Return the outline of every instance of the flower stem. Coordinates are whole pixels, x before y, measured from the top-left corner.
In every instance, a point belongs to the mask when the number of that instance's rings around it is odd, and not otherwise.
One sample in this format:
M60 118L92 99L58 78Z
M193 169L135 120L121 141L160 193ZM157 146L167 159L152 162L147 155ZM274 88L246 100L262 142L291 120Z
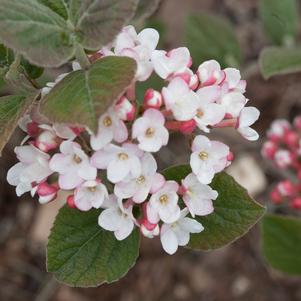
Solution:
M76 59L80 65L82 69L87 69L89 68L91 64L87 56L83 47L79 44L76 45L75 55Z

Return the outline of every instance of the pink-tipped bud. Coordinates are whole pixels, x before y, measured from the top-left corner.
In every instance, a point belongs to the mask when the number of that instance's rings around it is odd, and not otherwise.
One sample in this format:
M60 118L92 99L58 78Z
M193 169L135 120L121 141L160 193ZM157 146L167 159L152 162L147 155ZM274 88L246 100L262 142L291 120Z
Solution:
M284 137L284 140L286 144L287 144L291 147L294 147L299 145L299 139L300 141L299 135L294 131L290 130L289 129Z
M288 197L292 197L295 193L295 187L293 183L289 180L284 180L286 181L280 181L282 182L278 183L277 188L279 192L282 196Z
M45 152L55 149L58 147L60 140L56 135L54 132L45 130L47 131L43 131L36 139L36 141L35 143L36 147Z
M292 208L299 210L301 209L301 197L296 197L296 198L292 200L291 205Z
M83 131L84 133L85 129L84 127L70 127L73 132L76 136L79 136Z
M57 196L58 186L56 185L51 185L46 182L43 182L38 185L37 191L36 191L39 197L39 202L42 204L48 203L49 202L55 200Z
M275 154L275 161L278 167L281 168L286 168L291 165L292 161L292 155L289 151L285 150L278 150Z
M189 68L192 66L193 62L191 55L187 66Z
M33 121L29 122L26 126L28 135L31 137L35 137L40 133L40 129L38 123L37 123Z
M197 125L195 120L193 119L190 120L181 122L179 127L179 131L184 134L191 134L195 129Z
M68 196L66 202L67 200L67 205L69 208L73 208L73 209L77 208L75 204L74 197L74 195L70 195Z
M146 90L144 97L144 103L143 105L144 109L152 108L159 109L162 105L163 101L161 93L151 88L150 88Z
M271 201L275 204L280 204L283 200L283 198L277 188L275 188L271 191L270 195Z
M277 150L277 144L271 141L266 141L263 145L261 152L264 157L269 159L273 159L275 154Z
M232 162L234 159L234 153L230 151L227 157L227 161L230 162Z
M122 96L118 101L115 106L115 109L119 118L125 121L130 121L134 119L135 118L136 108L126 97Z
M301 130L301 116L297 116L294 120L293 125L294 123L294 125L297 130Z
M153 224L149 222L146 218L144 218L141 223L140 226L140 230L141 232L145 237L152 238L155 236L159 235L160 231L158 224Z

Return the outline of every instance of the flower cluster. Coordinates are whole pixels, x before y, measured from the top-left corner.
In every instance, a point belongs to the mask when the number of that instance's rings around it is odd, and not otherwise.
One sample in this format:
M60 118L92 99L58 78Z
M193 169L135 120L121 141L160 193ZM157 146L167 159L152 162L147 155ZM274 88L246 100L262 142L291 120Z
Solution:
M209 186L215 174L222 171L231 163L233 156L228 146L221 142L210 140L200 132L209 133L211 128L233 127L248 140L256 140L259 136L250 126L259 118L259 111L253 107L246 107L248 100L244 95L246 84L237 69L231 68L222 69L217 61L211 60L202 63L194 73L191 68L192 60L188 49L184 47L174 49L168 52L156 49L159 38L157 31L153 29L144 29L138 35L133 26L126 26L113 43L91 56L91 60L109 55L126 56L134 58L137 63L136 81L146 81L153 72L165 80L166 84L160 92L150 88L145 91L143 105L139 107L131 88L99 118L98 132L92 133L89 129L76 127L66 124L39 124L27 116L20 122L20 126L27 134L23 144L15 149L19 162L9 170L7 177L10 184L15 185L18 196L28 192L38 196L40 203L46 203L55 199L59 190L70 191L66 202L71 207L83 211L87 211L93 208L102 208L98 221L99 226L114 233L116 239L122 240L129 236L135 227L139 227L142 234L150 238L160 235L163 248L169 254L175 253L178 247L188 245L190 233L199 233L204 229L196 217L208 215L214 211L213 201L218 197L218 193ZM179 182L168 180L159 172L154 154L168 144L170 133L176 131L190 136L192 143L188 146L191 150L190 163L192 172ZM45 95L63 77L50 84L42 91ZM75 62L73 69L79 68Z
M288 171L290 178L281 181L272 189L270 196L273 203L278 204L288 202L292 208L301 210L301 116L299 116L294 119L293 125L283 119L275 120L271 126L267 133L267 140L264 144L262 150L262 155L273 162L276 167L282 170Z

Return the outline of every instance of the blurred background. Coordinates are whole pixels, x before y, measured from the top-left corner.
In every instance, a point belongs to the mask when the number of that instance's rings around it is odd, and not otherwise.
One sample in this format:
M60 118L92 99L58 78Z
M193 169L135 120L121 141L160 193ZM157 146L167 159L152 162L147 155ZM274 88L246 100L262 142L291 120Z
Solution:
M0 203L0 301L98 301L168 301L172 300L197 301L236 301L240 300L255 301L293 301L301 300L301 279L286 276L266 266L260 250L260 227L256 226L246 236L229 246L207 253L181 249L173 257L165 254L158 240L143 239L139 258L136 264L123 279L115 283L97 288L81 289L70 288L55 281L51 274L46 273L45 258L45 249L47 238L55 216L62 203L61 200L42 206L28 196L17 198L13 187L9 186L6 181L6 172L16 161L13 151L14 145L19 144L23 135L17 131L4 151L0 161L1 170ZM268 206L270 211L283 210L274 208L268 201L269 192L276 181L284 176L261 157L260 152L265 132L275 118L286 118L290 120L301 112L301 73L279 76L264 81L258 66L258 57L261 50L270 43L265 36L259 17L257 0L188 0L184 1L162 0L160 7L155 14L147 21L145 26L154 27L161 32L161 47L168 49L181 46L192 47L194 60L198 65L206 52L217 58L220 54L223 65L239 66L243 77L247 82L247 96L250 100L250 105L255 106L261 111L261 116L255 127L262 136L258 142L248 142L233 131L221 130L212 132L212 136L230 145L236 156L234 163L228 170L258 201ZM221 54L210 44L198 43L196 38L204 25L192 17L200 15L216 16L219 21L225 20L233 25L235 41L226 55ZM183 136L174 136L171 142L172 146L160 153L161 168L167 165L186 162L189 154L181 148ZM226 26L215 37L214 44L223 43L224 39L233 39ZM47 70L42 77L45 82L55 77L62 70ZM1 94L9 93L2 83Z

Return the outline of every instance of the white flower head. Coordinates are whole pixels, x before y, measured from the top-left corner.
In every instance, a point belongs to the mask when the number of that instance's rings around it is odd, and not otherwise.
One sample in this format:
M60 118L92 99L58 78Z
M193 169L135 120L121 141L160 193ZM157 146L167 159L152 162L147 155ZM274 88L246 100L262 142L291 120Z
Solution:
M161 228L161 232L160 237L163 248L167 253L171 255L175 253L179 246L183 246L187 245L190 239L190 233L199 233L203 231L204 227L200 223L193 219L186 217L188 211L184 209L181 214L178 220L170 224L164 223Z
M133 124L132 135L135 140L136 137L139 142L138 147L142 150L150 152L155 152L159 151L162 146L167 145L169 137L168 130L164 127L165 120L164 116L159 110L153 109L147 109L144 113L142 117L138 118Z
M200 182L204 184L210 184L215 174L223 170L227 166L228 162L227 158L230 152L229 147L221 142L217 141L211 141L206 137L201 135L197 135L193 141L192 146L192 153L190 159L190 164L193 172L197 177Z
M225 72L221 70L220 64L215 60L210 60L203 62L198 68L197 74L198 74L201 86L207 86L216 85L222 83L226 76Z

